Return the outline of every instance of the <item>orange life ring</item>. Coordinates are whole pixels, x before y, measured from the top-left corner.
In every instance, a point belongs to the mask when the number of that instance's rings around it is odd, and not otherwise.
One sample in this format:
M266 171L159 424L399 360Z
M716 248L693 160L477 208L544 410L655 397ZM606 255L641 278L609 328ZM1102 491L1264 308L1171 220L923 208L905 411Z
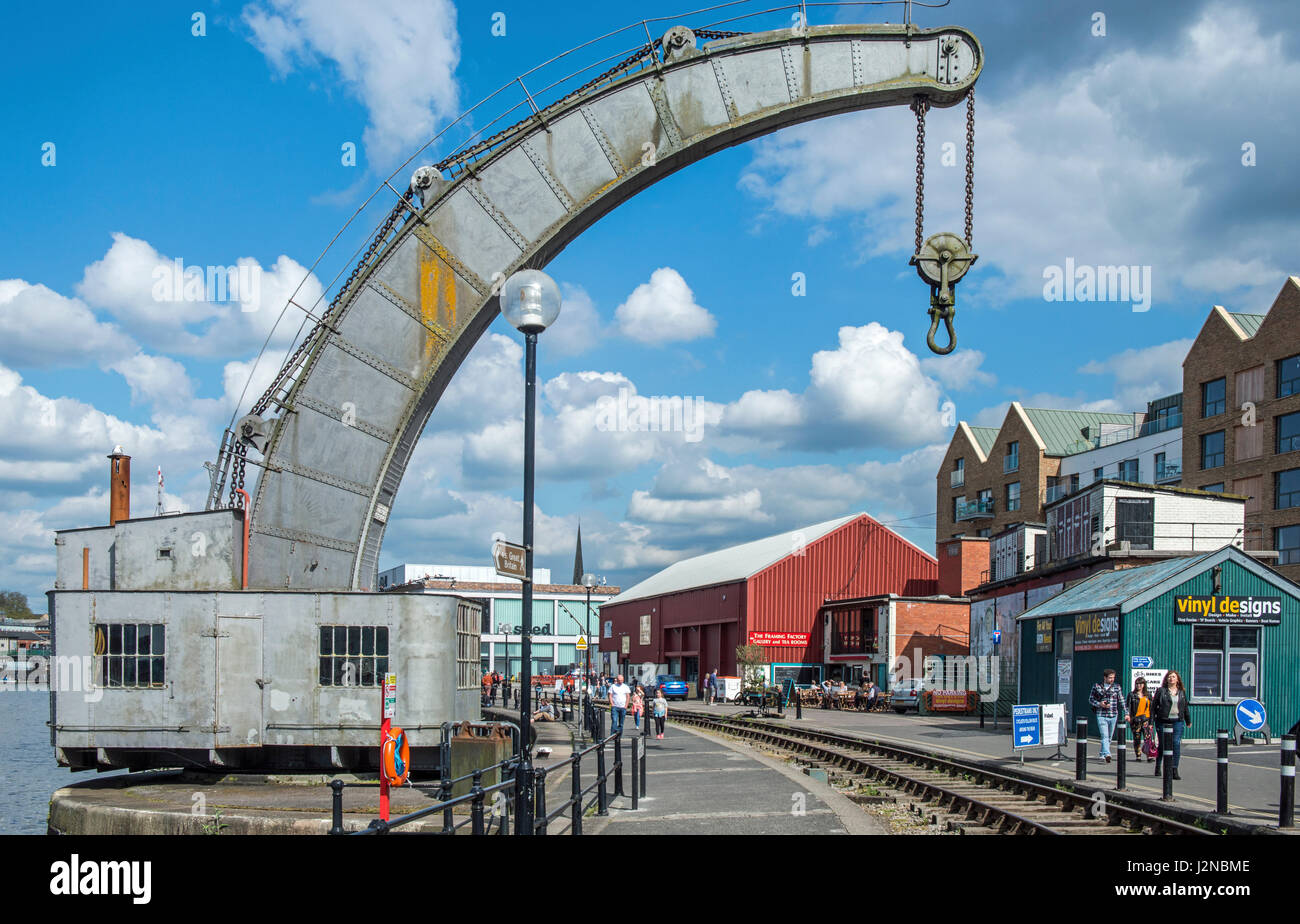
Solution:
M403 729L399 727L392 727L381 748L381 767L384 778L392 785L403 785L408 779L410 770L409 753L409 743Z

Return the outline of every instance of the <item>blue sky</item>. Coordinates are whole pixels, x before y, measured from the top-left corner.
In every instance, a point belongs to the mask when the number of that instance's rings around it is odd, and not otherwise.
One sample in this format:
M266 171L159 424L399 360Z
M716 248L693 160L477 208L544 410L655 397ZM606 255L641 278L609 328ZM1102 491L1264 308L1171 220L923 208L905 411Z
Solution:
M915 15L919 25L961 24L978 34L988 56L977 94L976 266L958 292L959 352L936 359L925 350L927 293L910 267L914 124L906 110L873 111L811 122L714 155L664 180L600 220L547 268L567 293L560 325L542 337L538 563L567 576L579 517L588 567L625 586L676 558L864 509L927 549L933 545L934 473L956 418L996 426L1008 402L1140 411L1147 399L1181 389L1181 356L1212 304L1261 312L1295 267L1297 107L1300 50L1287 3L1156 2L1109 9L1100 35L1093 2L956 3ZM334 295L330 280L392 202L379 194L309 277L306 270L380 182L460 113L522 72L590 37L682 8L665 2L622 5L258 0L242 3L14 11L0 76L14 91L0 98L0 393L6 425L0 438L1 585L25 591L39 610L53 578L53 529L100 523L106 516L104 455L118 442L135 457L135 512L154 509L154 467L165 469L167 510L202 508L209 460L248 380L248 366L294 287ZM498 319L460 372L456 412L435 411L399 494L380 567L406 562L485 563L491 533L519 531L520 338ZM705 401L703 437L596 432L592 403L620 388ZM1153 294L1148 312L1120 302L1046 302L1043 272L1066 262L1150 266ZM255 307L151 298L154 267L178 258L187 266L257 265L262 285ZM961 155L965 113L960 108L930 113L926 232L961 228L961 172L940 162L945 140ZM818 11L811 22L898 19L898 6ZM393 179L403 189L412 167L444 156L465 138L459 125ZM257 374L269 376L302 317L289 312ZM519 99L507 94L464 123L477 130ZM575 57L583 64L637 42L622 35ZM674 319L659 332L632 321L648 308ZM728 27L755 30L789 24L781 12ZM694 27L720 15L685 17ZM807 295L791 294L797 272Z

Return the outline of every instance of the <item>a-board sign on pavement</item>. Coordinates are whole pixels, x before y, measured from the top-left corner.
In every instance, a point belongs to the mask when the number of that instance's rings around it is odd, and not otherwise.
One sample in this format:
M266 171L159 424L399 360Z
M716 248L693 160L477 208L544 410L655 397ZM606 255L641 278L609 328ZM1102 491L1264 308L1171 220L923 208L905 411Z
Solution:
M1042 705L1042 746L1047 747L1057 747L1064 744L1066 740L1066 708L1064 703L1054 703Z
M493 558L496 571L499 575L520 580L527 580L525 547L503 540L497 540L493 546Z

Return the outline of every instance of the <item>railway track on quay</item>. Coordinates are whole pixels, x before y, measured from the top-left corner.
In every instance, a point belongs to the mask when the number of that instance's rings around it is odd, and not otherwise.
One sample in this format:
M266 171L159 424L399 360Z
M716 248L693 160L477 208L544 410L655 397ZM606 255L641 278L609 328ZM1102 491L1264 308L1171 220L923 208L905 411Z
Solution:
M1212 836L1215 832L1106 799L1103 792L1085 794L1015 774L1007 768L994 769L893 743L863 739L807 728L794 728L776 721L680 711L671 715L672 722L745 740L846 777L850 780L895 790L932 824L958 834L1079 835L1169 834Z

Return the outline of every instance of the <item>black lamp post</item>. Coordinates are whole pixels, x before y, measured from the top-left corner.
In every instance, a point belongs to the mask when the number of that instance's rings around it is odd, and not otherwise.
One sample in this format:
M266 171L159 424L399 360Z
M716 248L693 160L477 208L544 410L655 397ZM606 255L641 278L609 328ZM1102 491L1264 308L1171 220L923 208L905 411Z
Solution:
M523 515L523 543L525 550L525 574L522 589L523 626L521 635L520 722L522 742L520 763L516 773L516 833L523 835L533 835L533 769L531 761L531 739L532 683L531 646L533 607L535 423L536 349L538 335L555 321L559 314L561 299L558 287L550 277L538 270L528 269L514 273L505 283L500 297L501 309L510 323L524 334L526 346Z
M592 640L590 628L590 598L592 590L597 584L597 579L595 575L590 573L583 573L581 580L586 592L586 661L584 677L584 689L583 710L584 732L586 728L586 722L589 715L591 650Z

